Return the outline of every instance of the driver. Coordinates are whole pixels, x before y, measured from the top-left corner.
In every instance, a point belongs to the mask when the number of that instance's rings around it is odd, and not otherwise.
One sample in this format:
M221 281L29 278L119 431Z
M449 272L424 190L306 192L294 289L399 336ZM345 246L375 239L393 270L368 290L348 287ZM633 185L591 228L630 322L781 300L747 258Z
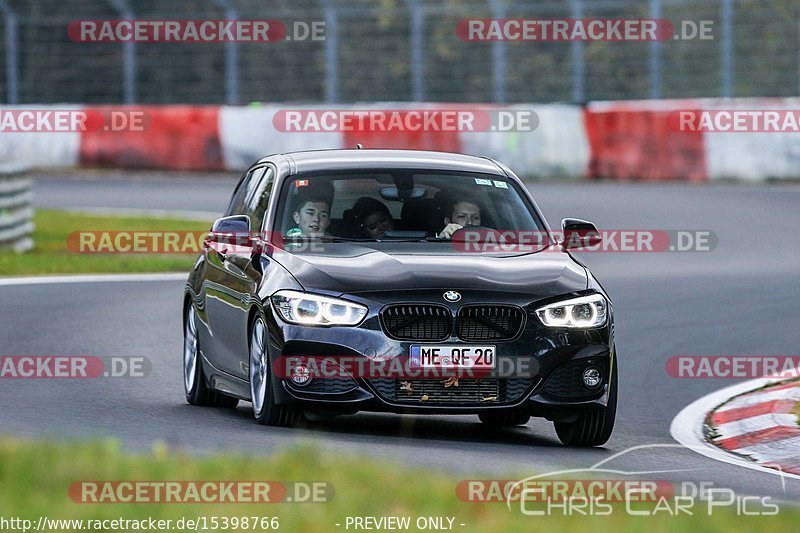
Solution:
M292 217L297 227L289 230L286 235L290 237L303 236L315 238L325 236L330 223L330 210L333 194L333 187L329 184L311 185L300 193Z
M437 238L444 239L450 239L455 232L463 227L476 226L481 226L481 215L480 208L477 203L468 199L454 199L445 203L444 229L436 235Z

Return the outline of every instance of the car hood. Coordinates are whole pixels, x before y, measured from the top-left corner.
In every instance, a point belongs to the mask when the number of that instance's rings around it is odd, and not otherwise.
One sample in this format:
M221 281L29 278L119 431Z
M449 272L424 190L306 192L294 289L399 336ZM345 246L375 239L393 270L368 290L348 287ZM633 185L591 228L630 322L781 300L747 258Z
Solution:
M306 290L335 294L426 289L466 289L533 294L544 297L588 288L586 270L567 254L555 248L549 248L544 251L519 255L498 255L472 254L454 251L448 246L430 245L438 249L421 249L418 242L412 246L394 245L383 246L357 243L338 243L326 246L325 254L291 253L284 250L275 250L272 258L285 267Z

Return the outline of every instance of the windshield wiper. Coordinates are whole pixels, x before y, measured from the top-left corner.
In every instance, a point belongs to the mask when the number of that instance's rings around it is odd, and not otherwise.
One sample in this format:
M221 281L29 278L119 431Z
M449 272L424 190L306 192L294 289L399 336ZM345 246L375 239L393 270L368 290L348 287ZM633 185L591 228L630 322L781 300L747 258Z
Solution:
M411 242L425 242L425 238L382 238L372 242L380 242L384 243L389 242L404 242L402 243Z
M314 237L303 235L296 236L283 236L283 243L292 242L307 242L311 241L332 242L375 242L375 239L363 238L350 238L330 236L322 236Z
M282 236L283 243L300 242L309 242L313 241L320 242L345 242L374 243L379 242L383 243L390 242L450 242L449 239L443 239L429 236L411 237L404 236L392 237L383 236L377 239L371 238L352 238L329 236L312 237L305 235L299 235L295 236Z

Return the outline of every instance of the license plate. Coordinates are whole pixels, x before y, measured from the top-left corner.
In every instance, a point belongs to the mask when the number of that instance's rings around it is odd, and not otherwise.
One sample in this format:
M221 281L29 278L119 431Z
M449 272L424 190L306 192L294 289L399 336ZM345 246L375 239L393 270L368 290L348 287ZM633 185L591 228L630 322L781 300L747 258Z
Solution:
M493 369L496 365L495 346L434 345L411 345L410 350L410 367L415 368L460 368Z

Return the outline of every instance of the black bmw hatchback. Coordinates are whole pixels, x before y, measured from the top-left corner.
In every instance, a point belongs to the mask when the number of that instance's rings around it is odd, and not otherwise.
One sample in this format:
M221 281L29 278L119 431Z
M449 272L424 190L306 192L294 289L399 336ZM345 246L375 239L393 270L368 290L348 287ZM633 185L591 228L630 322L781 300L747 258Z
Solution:
M255 418L264 425L294 426L303 418L371 411L422 414L477 414L483 423L498 426L523 425L533 416L551 419L562 443L583 446L601 445L610 438L615 418L618 388L612 302L588 269L571 255L571 250L597 243L600 235L590 222L565 218L560 232L551 230L527 189L508 167L491 159L447 153L391 150L331 150L288 153L266 157L251 166L237 185L224 217L216 221L190 274L183 304L184 350L184 387L189 404L234 407L240 399L251 402Z

